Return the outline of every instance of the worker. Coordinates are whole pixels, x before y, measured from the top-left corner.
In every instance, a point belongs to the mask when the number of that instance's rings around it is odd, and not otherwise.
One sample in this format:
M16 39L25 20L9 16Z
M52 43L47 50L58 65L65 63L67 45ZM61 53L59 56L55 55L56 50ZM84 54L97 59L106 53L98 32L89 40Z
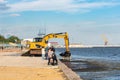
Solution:
M51 65L55 65L56 64L57 66L58 62L57 57L54 51L52 54L53 64ZM55 64L55 62L56 62L56 63Z
M42 47L42 59L45 59L45 49L46 48Z
M2 46L1 48L3 52L4 47Z
M21 44L21 50L23 50L23 46Z
M52 52L51 47L48 51L48 65L53 62L51 61L53 60L52 58L53 50Z
M48 52L49 48L47 46L45 49L45 60L49 59L48 58Z

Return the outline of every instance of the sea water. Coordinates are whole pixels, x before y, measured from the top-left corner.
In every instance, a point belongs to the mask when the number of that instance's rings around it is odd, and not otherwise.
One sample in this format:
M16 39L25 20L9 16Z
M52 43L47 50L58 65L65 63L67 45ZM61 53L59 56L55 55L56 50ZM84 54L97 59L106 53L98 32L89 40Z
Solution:
M70 48L70 51L72 55L71 58L70 62L68 61L64 61L65 64L74 71L84 80L120 80L120 47L93 47L91 48ZM57 55L60 55L58 54L65 51L65 49L63 48L57 48L56 51Z

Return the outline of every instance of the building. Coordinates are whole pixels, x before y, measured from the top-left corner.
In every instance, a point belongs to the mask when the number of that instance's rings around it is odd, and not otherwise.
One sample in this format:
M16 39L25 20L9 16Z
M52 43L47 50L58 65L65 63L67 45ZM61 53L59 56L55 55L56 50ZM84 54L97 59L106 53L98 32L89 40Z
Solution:
M83 47L85 46L79 43L72 43L68 46L71 47Z
M29 42L33 42L33 38L29 39L25 39L21 40L21 45L26 46L28 42L29 40Z
M50 46L58 47L59 46L58 42L49 42Z

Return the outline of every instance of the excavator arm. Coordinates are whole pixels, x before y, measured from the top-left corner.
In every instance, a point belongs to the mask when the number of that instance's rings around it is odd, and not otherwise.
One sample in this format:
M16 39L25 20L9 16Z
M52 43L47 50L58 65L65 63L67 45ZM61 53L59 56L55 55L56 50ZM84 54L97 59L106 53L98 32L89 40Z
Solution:
M66 32L62 33L52 33L47 35L43 37L42 44L43 42L42 46L45 47L47 46L47 43L49 39L56 38L63 38L65 43L66 51L69 51L69 42L68 33Z

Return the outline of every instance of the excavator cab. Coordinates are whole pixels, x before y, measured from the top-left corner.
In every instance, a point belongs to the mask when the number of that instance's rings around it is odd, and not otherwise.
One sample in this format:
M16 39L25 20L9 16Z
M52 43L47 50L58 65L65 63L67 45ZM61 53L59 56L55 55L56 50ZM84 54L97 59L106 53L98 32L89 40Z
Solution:
M41 42L43 38L41 37L37 37L33 39L33 42Z

